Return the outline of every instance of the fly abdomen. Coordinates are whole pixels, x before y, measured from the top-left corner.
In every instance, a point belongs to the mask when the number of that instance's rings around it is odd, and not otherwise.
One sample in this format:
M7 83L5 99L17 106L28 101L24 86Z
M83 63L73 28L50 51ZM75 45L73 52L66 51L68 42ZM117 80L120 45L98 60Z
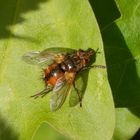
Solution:
M59 78L64 75L64 73L58 65L57 67L56 67L50 71L51 72L47 74L44 79L45 79L45 81L46 85L50 84L50 85L54 86Z

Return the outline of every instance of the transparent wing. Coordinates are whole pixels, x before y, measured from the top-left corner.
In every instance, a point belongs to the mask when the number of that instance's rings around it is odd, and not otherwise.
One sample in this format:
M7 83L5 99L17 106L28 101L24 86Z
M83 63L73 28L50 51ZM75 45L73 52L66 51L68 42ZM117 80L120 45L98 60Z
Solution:
M36 51L25 53L27 54L23 55L22 59L29 64L31 64L38 65L42 67L46 67L48 65L52 63L58 58L60 58L61 55L64 55L69 52L71 53L75 51L76 50L61 48L49 48L44 50L41 52L37 51L36 53Z
M40 52L29 52L25 54L22 58L23 60L29 64L38 65L44 67L42 66L48 65L53 62L55 58L55 54L53 53L49 53L43 54Z
M55 87L54 87L52 95L51 94L50 107L51 111L55 111L59 109L63 104L70 90L71 86L71 84L70 84L66 81L65 77L62 77L58 79Z
M42 51L41 54L52 53L58 54L59 52L59 54L62 53L60 54L72 53L76 52L76 50L69 48L63 48L59 47L55 48L56 47L52 48L48 48Z

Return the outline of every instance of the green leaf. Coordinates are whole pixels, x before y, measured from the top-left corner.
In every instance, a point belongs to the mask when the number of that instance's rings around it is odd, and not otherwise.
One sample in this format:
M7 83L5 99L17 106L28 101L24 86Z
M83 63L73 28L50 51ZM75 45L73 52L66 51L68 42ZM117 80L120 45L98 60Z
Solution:
M34 136L33 140L71 140L67 138L66 137L59 133L47 124L46 123L42 123L40 127L39 125L39 129L38 127L37 131Z
M114 131L114 135L112 139L113 140L130 140L133 136L135 133L136 132L138 131L140 125L140 121L139 117L132 113L130 109L124 108L116 108L116 126ZM137 113L138 112L138 108L133 108L133 111L134 109ZM140 112L139 113L140 115Z
M83 106L81 109L78 104L76 107L69 107L68 98L60 110L56 112L50 112L49 104L50 94L42 98L35 100L29 97L34 94L43 89L44 85L41 79L42 70L38 67L26 64L21 59L22 55L32 50L39 51L49 48L58 47L63 47L77 49L81 48L84 49L91 48L95 49L99 48L101 54L98 55L96 59L96 64L105 65L103 47L101 37L96 21L91 8L87 0L52 0L48 1L42 0L31 0L30 2L26 0L18 0L12 1L8 0L6 1L1 1L2 10L2 25L0 29L3 34L0 35L0 110L0 123L2 124L0 130L0 139L5 140L30 140L32 137L34 132L40 124L40 123L45 122L49 124L63 134L73 139L84 139L92 140L93 138L97 140L107 140L112 137L114 126L114 110L110 87L109 86L107 78L106 70L102 69L91 69L88 76L87 85L83 100Z
M123 2L117 1L119 5L118 5L120 10L122 14L121 18L119 19L103 31L102 36L103 34L103 38L105 45L106 59L109 67L108 71L109 79L114 96L115 103L117 107L136 107L140 105L140 93L139 95L140 87L140 60L139 62L140 54L140 49L139 45L140 45L139 37L140 33L139 22L140 13L139 6L140 1L138 0L132 2L131 0L129 5L128 3L130 2L124 0Z
M140 46L139 48L140 43L139 39L140 33L139 21L140 15L140 1L138 0L130 1L132 0L116 0L118 7L120 11L121 17L114 22L109 24L104 24L104 19L109 18L106 13L116 13L116 8L112 9L107 7L113 7L113 0L108 0L104 6L106 8L106 12L102 12L102 8L98 5L95 9L96 5L92 5L94 10L99 23L100 27L105 27L101 30L104 43L106 57L107 65L111 67L108 70L109 80L112 90L116 107L116 126L114 135L115 139L121 140L119 139L127 140L131 138L136 132L138 127L140 127L140 123L138 120L140 117L139 109L140 111L140 93L139 95L140 87L140 60L139 62L140 54ZM104 2L103 0L99 0L96 4ZM121 107L128 107L128 109L120 108ZM126 118L130 118L131 116L131 120ZM129 130L127 129L132 128ZM115 16L118 14L114 15Z

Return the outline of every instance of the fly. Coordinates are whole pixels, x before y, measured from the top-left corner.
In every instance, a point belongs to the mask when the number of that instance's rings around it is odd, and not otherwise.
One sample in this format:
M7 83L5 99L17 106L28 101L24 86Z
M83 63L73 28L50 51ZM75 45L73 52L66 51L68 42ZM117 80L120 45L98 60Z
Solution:
M80 72L94 67L105 68L105 66L99 65L89 65L92 57L95 55L97 51L94 51L94 50L90 48L86 50L78 49L80 50L72 50L69 52L58 49L60 51L58 51L52 49L48 49L41 52L29 52L23 56L23 60L27 62L28 63L38 65L42 67L43 69L44 75L43 79L45 84L45 89L40 92L36 94L31 96L32 97L36 98L40 97L44 97L45 95L51 91L53 91L50 101L50 107L51 111L55 111L59 109L63 104L72 86L73 86L77 94L79 100L80 106L81 108L82 104L82 97L80 96L80 92L76 86L75 81L76 78L79 73Z

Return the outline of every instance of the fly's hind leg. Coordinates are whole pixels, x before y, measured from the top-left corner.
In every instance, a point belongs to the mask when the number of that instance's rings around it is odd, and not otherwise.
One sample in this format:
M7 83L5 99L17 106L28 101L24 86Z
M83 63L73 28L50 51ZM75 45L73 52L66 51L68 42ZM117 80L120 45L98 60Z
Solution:
M40 92L34 95L33 95L29 97L33 97L35 99L39 97L43 97L49 92L53 89L48 87L46 88Z
M79 100L80 103L80 107L82 107L82 97L80 96L80 92L76 86L75 84L75 80L73 84L75 90L76 90Z

